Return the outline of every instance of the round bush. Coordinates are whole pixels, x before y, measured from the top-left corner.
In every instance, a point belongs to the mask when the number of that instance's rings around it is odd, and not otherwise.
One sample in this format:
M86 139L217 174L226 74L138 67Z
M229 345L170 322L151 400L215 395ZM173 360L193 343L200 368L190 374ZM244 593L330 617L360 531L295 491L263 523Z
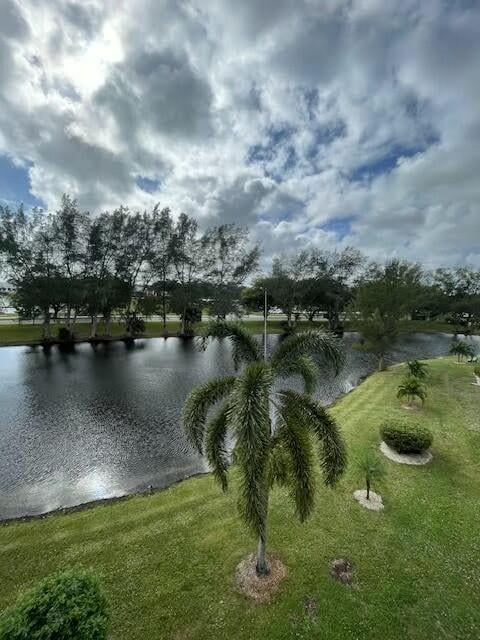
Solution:
M85 570L72 569L58 572L46 578L30 591L25 594L15 606L5 612L0 619L0 640L105 640L109 618L107 603L97 578L91 573Z
M399 453L420 453L426 450L431 446L433 439L431 432L428 429L417 424L397 423L388 423L383 425L380 430L381 436L385 443Z

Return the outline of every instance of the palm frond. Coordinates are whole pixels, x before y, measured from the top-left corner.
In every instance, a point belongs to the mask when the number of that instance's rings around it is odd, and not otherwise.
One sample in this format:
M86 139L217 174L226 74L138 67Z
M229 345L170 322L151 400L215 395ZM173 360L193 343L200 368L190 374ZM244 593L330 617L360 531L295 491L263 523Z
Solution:
M208 411L219 401L232 391L236 378L235 376L227 376L220 378L216 378L206 383L195 388L188 396L185 403L182 415L182 420L187 437L190 442L201 455L203 451L203 446L205 427Z
M228 485L227 472L229 464L229 460L226 445L226 439L228 427L228 414L229 408L228 402L223 405L215 416L208 424L206 428L206 455L215 479L220 485L223 491L227 491Z
M268 463L270 438L269 393L273 380L271 368L266 363L257 362L247 366L236 381L230 398L228 419L233 429L236 440L236 454L241 476L241 488L239 504L241 515L257 536L265 536L266 519L268 504Z
M346 447L336 422L319 403L306 394L301 394L292 390L286 390L281 392L282 403L295 419L313 431L320 443L320 449L321 465L325 484L332 487L338 480L345 470L347 461Z
M232 344L232 356L236 370L241 362L250 363L261 360L262 358L259 344L251 333L239 322L219 322L211 321L206 327L202 334L202 343L204 347L210 338L229 338Z
M304 355L299 355L289 360L282 359L276 368L276 372L283 377L295 376L298 375L303 379L305 391L307 393L312 393L317 383L319 374L319 369L312 357Z
M307 331L286 338L276 349L272 359L272 365L276 368L280 368L290 361L305 355L315 356L321 359L326 364L334 367L337 375L345 363L345 356L343 347L341 341L330 334L326 334L315 331Z
M275 438L275 442L273 443L269 459L268 478L269 487L272 488L275 484L279 486L285 486L288 484L290 476L290 462L288 454L283 442L280 438Z
M314 505L315 486L313 468L313 456L311 436L308 430L302 422L298 420L296 411L291 411L288 402L280 408L280 417L283 423L278 432L289 455L291 475L291 496L295 505L296 514L302 523L310 514Z

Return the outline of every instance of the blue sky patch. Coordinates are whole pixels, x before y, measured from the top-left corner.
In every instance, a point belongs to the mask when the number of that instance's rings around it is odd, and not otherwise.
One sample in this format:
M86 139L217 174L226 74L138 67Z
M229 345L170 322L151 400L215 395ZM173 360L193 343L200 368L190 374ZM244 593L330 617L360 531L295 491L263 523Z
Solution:
M0 155L0 200L12 202L22 203L29 207L39 206L40 207L44 206L43 202L30 193L30 182L28 170L32 163L25 168L16 166L6 155Z
M159 188L161 184L160 180L156 180L141 176L136 177L136 183L139 188L148 193L152 193L156 192Z
M343 218L333 218L320 227L325 231L334 232L340 240L351 234L351 226L355 219L355 215Z

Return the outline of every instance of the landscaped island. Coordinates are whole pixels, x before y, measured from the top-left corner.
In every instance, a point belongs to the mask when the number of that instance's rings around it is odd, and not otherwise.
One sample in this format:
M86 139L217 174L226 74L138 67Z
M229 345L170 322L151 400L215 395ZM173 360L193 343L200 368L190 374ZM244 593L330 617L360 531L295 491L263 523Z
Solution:
M236 565L252 549L252 538L238 519L235 487L223 496L210 476L190 480L164 491L74 513L0 527L0 609L14 602L18 593L61 566L91 566L103 580L112 611L111 638L167 638L308 638L429 639L433 637L477 639L480 626L480 575L478 571L480 516L479 502L480 452L479 389L473 384L472 365L457 365L454 357L429 361L429 393L424 408L412 416L395 396L406 369L402 365L372 376L330 410L343 430L350 460L347 472L333 492L318 482L317 504L309 521L301 525L291 513L291 505L282 489L271 494L269 549L277 553L288 569L288 577L269 605L254 605L235 589L233 576ZM363 485L354 461L366 447L379 445L379 425L390 419L419 421L433 432L433 462L423 467L410 467L385 460L385 476L379 481L385 508L379 514L362 508L353 500L352 493ZM329 572L331 560L344 558L353 566L353 583L349 587L331 579Z

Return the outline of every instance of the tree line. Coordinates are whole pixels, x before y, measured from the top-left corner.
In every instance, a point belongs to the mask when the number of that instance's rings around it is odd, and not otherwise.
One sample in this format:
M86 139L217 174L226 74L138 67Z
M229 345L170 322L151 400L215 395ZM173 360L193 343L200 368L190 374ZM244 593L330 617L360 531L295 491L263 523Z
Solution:
M110 320L115 312L123 318L128 336L142 331L144 317L160 314L166 327L167 312L179 314L182 323L181 334L188 334L206 306L211 314L221 319L235 310L240 296L240 288L248 277L258 266L259 246L250 246L247 230L232 224L215 225L200 234L197 220L182 213L175 221L169 208L154 207L150 212L132 212L125 206L95 217L81 210L75 200L64 194L59 210L51 214L37 209L27 213L22 206L15 210L0 206L0 245L1 269L15 288L12 303L22 318L42 315L44 339L51 338L51 321L58 319L61 313L67 331L73 332L77 316L84 314L91 318L91 338L97 335L99 318L103 318L105 335L110 334Z
M124 207L95 216L81 210L75 200L64 194L59 210L53 213L0 207L0 271L15 288L12 303L21 317L42 317L44 338L50 339L52 321L62 320L67 335L74 333L77 316L85 315L91 318L90 337L98 335L101 318L103 334L109 335L112 316L122 316L127 336L143 332L145 318L159 314L166 328L167 313L179 314L182 335L190 334L206 309L213 318L224 319L230 314L240 316L246 311L264 312L265 289L267 293L267 315L273 310L281 310L286 315L285 330L290 333L301 318L312 322L322 315L333 333L342 334L345 319L350 318L361 330L365 346L378 354L380 366L387 347L396 337L401 319L448 320L456 332L471 332L480 328L480 271L467 266L426 270L419 264L396 259L384 264L371 262L357 249L349 247L339 250L305 249L294 254L274 257L268 274L258 275L260 247L250 242L248 229L232 224L223 224L201 231L195 218L182 214L175 218L169 208L154 207L150 212L133 212Z

